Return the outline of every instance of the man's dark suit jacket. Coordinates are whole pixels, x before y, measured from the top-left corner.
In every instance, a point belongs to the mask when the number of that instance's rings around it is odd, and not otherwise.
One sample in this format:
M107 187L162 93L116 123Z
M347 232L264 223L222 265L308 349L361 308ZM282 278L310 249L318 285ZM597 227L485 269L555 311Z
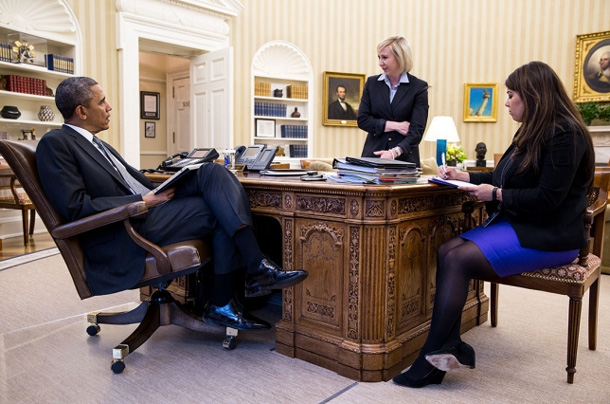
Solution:
M37 147L36 155L39 175L45 192L51 203L61 216L67 220L71 221L122 205L142 200L141 195L133 195L127 185L107 159L98 150L95 146L69 126L63 125L61 129L53 130L42 137ZM138 282L144 271L145 251L136 245L127 234L121 222L83 235L81 242L86 254L85 263L88 284L93 294L105 294L127 289ZM121 161L133 176L146 186L152 189L153 185L144 175L127 164L111 146L107 145L108 149Z
M374 151L388 150L399 145L404 152L398 159L415 163L420 167L420 159L418 146L421 141L427 122L428 112L428 86L426 82L408 73L409 82L400 84L390 105L390 90L385 81L378 81L379 75L367 78L359 108L357 120L359 128L368 133L362 152L362 157L375 157ZM406 137L395 131L384 132L387 120L396 122L407 121L411 123Z

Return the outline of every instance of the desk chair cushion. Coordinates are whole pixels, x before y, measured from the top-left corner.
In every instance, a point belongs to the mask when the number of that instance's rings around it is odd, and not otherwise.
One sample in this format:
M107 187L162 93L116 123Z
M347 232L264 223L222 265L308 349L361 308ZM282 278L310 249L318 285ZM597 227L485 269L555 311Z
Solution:
M161 248L166 252L171 264L171 272L164 274L158 266L156 260L151 254L147 254L144 274L136 286L136 288L170 280L180 276L183 271L185 275L201 266L211 255L205 241L196 239L168 245Z
M574 284L584 283L589 277L601 264L601 259L595 255L590 253L586 259L586 266L580 265L578 263L578 258L569 264L545 268L521 274L521 275L551 281L567 283L576 283Z

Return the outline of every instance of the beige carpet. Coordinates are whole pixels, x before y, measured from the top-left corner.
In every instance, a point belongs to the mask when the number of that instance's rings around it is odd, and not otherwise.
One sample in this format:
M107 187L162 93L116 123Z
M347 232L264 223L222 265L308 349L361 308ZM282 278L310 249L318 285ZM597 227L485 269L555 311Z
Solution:
M597 351L588 351L586 316L582 325L575 383L569 386L565 381L567 298L508 287L501 287L499 328L493 328L487 323L468 332L463 339L476 347L478 368L448 373L442 385L412 390L395 385L391 382L359 383L303 361L286 357L275 352L272 332L240 333L238 349L231 351L223 350L220 335L204 335L174 326L163 327L144 345L126 359L127 369L117 376L110 371L111 349L136 326L102 325L102 332L94 338L85 333L87 312L112 307L133 307L138 301L138 292L132 291L80 301L60 256L55 255L0 271L0 295L2 299L0 314L0 403L208 403L215 404L232 403L375 404L398 403L553 403L610 404L610 275L603 276ZM271 320L278 319L278 306L268 305L256 314Z

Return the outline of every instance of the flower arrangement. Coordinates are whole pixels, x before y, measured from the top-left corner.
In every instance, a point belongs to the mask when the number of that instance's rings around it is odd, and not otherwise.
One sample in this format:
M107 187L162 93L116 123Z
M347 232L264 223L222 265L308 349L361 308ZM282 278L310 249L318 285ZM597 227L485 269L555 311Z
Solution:
M457 145L447 145L446 152L446 159L448 164L450 163L454 163L453 166L456 163L461 163L467 158L462 147Z

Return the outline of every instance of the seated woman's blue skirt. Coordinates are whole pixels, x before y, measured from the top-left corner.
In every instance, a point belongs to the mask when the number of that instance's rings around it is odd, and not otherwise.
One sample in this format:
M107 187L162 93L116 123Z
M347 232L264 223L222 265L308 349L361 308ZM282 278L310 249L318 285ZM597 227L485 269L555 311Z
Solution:
M546 251L522 247L514 230L507 220L503 218L485 227L480 226L464 233L460 237L473 242L477 245L489 262L496 273L501 277L513 275L553 266L566 264L572 262L578 255L579 250L559 251Z

